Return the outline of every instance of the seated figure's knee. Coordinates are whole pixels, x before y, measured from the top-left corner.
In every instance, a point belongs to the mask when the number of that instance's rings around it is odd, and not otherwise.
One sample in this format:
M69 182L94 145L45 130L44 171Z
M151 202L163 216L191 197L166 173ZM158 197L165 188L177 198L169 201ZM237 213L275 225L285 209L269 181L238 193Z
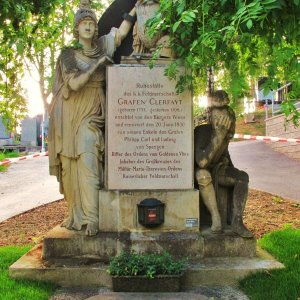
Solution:
M210 172L208 170L204 169L198 169L195 174L197 182L198 182L199 188L204 187L208 185L212 182L212 178Z
M226 182L225 183L224 185L226 186L229 182L232 182L233 184L237 183L241 183L248 184L249 182L249 177L247 173L246 172L233 167L227 167L223 170L225 170L224 174L222 174L222 181Z
M246 172L242 171L239 171L239 181L247 184L249 183L249 176Z

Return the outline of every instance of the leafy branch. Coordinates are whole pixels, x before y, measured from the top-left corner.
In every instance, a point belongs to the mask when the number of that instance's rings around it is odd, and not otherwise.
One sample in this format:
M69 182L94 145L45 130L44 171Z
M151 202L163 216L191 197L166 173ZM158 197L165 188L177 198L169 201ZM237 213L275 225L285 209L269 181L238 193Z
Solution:
M209 67L214 69L215 75L219 78L215 85L220 85L230 94L232 101L236 102L238 98L253 93L251 89L252 83L262 77L270 78L265 86L265 90L276 89L287 82L292 82L292 92L284 102L288 103L282 106L287 115L291 115L290 119L296 124L298 119L298 115L295 109L291 109L294 101L300 97L300 66L299 61L300 37L299 26L300 0L224 0L220 1L206 0L160 0L160 12L148 23L150 35L155 35L157 31L169 32L172 49L177 54L177 61L168 68L166 73L171 78L176 79L174 66L182 64L191 70L191 76L177 81L178 90L182 90L185 85L192 84L196 93L205 93L206 71Z

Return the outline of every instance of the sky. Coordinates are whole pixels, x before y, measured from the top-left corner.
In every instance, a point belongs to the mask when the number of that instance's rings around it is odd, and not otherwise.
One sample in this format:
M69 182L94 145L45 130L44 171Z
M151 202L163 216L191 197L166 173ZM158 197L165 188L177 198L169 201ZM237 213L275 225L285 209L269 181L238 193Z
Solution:
M22 85L26 92L26 96L25 96L28 102L28 113L29 117L33 117L37 115L38 114L42 114L43 112L43 103L40 92L39 88L38 79L39 77L37 71L33 69L30 74L27 70L24 77L22 81Z
M22 81L22 85L24 88L26 92L26 96L25 96L28 102L28 111L29 117L32 117L37 115L43 113L43 102L40 95L39 86L38 82L39 78L38 74L35 68L33 67L31 71L31 75L27 70L24 77ZM113 2L108 0L105 0L101 2L107 7L108 7L110 2Z

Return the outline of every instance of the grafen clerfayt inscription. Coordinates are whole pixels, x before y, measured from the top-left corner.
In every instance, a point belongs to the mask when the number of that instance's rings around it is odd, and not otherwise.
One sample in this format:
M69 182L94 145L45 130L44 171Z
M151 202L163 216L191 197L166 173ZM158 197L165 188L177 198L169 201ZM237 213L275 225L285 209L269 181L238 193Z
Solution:
M133 66L108 67L108 88L107 117L108 139L107 143L108 169L107 188L112 189L189 189L193 187L193 176L191 171L193 167L192 134L192 99L189 91L176 95L175 88L176 82L169 80L164 74L164 67L157 67L150 69L146 66L133 67Z

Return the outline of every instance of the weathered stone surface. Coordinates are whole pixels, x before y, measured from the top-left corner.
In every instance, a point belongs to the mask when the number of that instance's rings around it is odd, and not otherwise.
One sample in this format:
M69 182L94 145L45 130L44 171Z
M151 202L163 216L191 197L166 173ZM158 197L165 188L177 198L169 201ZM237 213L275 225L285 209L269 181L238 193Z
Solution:
M285 114L280 115L271 117L266 119L266 135L271 136L283 138L300 138L300 127L294 127L293 123L285 123ZM291 158L300 162L300 143L280 143L268 142L268 146L279 152L284 154ZM299 199L299 193L297 198ZM297 110L300 112L300 109Z
M183 286L190 287L199 286L200 281L202 285L231 285L235 284L240 280L245 277L253 273L265 270L269 270L273 269L284 268L282 264L278 262L273 259L263 259L260 257L247 258L241 257L217 257L213 258L204 258L198 263L191 265L185 274Z
M66 264L65 259L60 263L49 263L44 261L41 257L42 251L41 247L36 247L31 250L10 267L9 272L10 277L52 282L64 287L96 287L103 286L112 287L111 278L106 271L107 266L97 263L86 265L82 265L74 263Z
M254 257L256 253L256 238L244 238L240 237L233 233L229 230L225 230L225 232L221 234L211 234L210 230L203 230L201 233L203 237L204 241L204 245L203 254L204 257L220 257L224 256L233 257L239 256L240 257Z
M106 148L106 174L107 178L106 185L109 190L140 190L157 189L162 190L193 189L193 142L192 97L191 92L187 90L180 94L176 94L176 81L169 80L164 74L165 66L156 66L152 69L144 65L120 65L107 68L107 106L106 129L107 135Z
M102 232L94 237L86 237L83 231L71 231L61 227L57 226L47 234L43 242L43 256L45 259L56 258L84 257L104 261L108 261L110 257L117 254L117 249L123 249L127 247L126 243L129 241L129 233L122 233Z
M252 238L253 234L247 229L243 222L243 214L248 194L249 177L247 173L238 169L233 166L228 150L229 143L235 132L236 117L233 111L229 106L229 98L227 93L223 90L219 90L214 92L209 93L207 115L208 124L200 124L195 127L194 132L195 180L199 187L199 193L205 205L211 216L211 230L216 233L221 232L225 225L230 224L232 231L245 238Z
M145 54L142 56L122 56L121 64L124 65L141 65L148 66L149 64L149 59L151 58L151 54L150 53L148 58ZM167 58L158 58L155 60L155 64L156 66L161 65L168 65L174 61L173 59Z
M64 287L105 287L112 288L111 278L106 271L107 265L95 262L88 265L83 265L74 260L67 263L64 259L60 265L58 261L52 263L46 262L41 259L41 246L32 250L21 258L9 268L9 273L12 278L48 281L52 282ZM183 281L183 287L187 288L194 287L198 287L204 285L221 285L236 284L238 280L254 272L274 269L283 268L284 266L269 256L263 258L259 257L249 258L242 258L238 257L232 258L208 258L202 259L197 263L191 263L185 274Z
M92 299L101 300L141 300L139 299L148 300L204 300L208 299L221 300L250 300L247 296L235 286L221 286L217 285L215 286L205 286L190 288L178 293L116 293L112 292L107 288L90 288L86 289L64 288L60 288L56 290L54 294L49 300L88 300Z
M194 293L185 293L182 292L178 293L111 293L102 295L94 296L90 298L86 299L87 300L139 300L143 299L144 300L198 300L209 300L209 298L203 295Z
M110 257L117 255L123 250L128 249L132 249L141 252L151 252L160 253L165 250L169 251L173 256L188 257L195 259L200 259L203 255L203 239L199 234L190 232L152 232L131 232L100 232L96 237L86 237L83 232L69 231L64 228L57 226L44 238L43 247L43 257L48 260L52 260L58 258L95 259L98 261L108 261Z
M108 261L110 257L118 254L123 250L131 249L140 252L151 252L160 253L165 250L178 257L188 257L196 261L204 257L254 257L256 252L255 246L256 244L255 239L244 239L230 232L226 232L222 234L211 234L209 229L202 234L194 232L136 232L100 232L96 237L86 237L83 231L70 231L58 226L51 231L47 235L44 240L43 255L44 259L63 258L87 258L103 261Z
M190 225L189 220L194 219L199 221L199 194L198 190L164 191L127 191L105 191L101 190L99 193L99 231L116 231L120 232L124 231L137 232L160 232L175 231L179 232L183 231L194 232L199 232L199 225ZM137 204L146 198L155 198L161 201L165 204L165 219L163 224L159 227L150 229L143 226L138 222L137 209Z

